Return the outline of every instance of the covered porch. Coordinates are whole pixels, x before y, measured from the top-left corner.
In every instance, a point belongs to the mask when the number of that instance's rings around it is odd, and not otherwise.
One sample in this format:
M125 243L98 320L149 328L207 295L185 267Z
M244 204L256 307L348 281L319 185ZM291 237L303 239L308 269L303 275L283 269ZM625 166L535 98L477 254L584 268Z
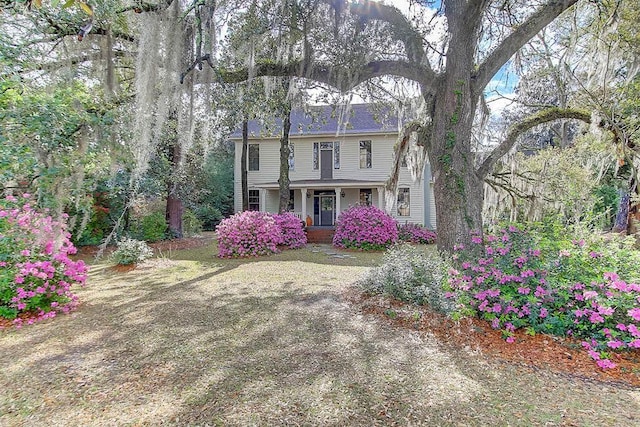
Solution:
M320 227L333 227L337 218L342 211L353 205L373 205L384 210L384 181L348 180L305 180L303 181L291 181L290 188L292 199L288 210L297 216L309 226ZM266 183L255 185L260 191L261 200L260 210L274 212L278 211L279 187L278 183Z

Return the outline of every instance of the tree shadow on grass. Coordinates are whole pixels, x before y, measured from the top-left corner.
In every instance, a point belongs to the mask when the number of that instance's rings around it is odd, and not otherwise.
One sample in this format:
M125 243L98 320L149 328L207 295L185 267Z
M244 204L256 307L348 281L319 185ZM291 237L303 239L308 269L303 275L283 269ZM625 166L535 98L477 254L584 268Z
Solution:
M585 408L596 407L596 398L608 405L611 398L564 380L526 372L509 366L498 370L471 355L455 354L441 347L435 340L412 331L395 328L354 310L336 293L336 282L324 283L317 277L305 286L295 280L269 281L268 272L261 273L262 263L246 281L238 280L238 267L199 271L175 282L168 270L146 272L139 283L114 282L102 277L104 288L94 290L89 301L76 314L0 337L0 367L0 412L12 417L8 423L52 421L74 424L143 424L216 425L526 425L577 420L593 424L601 421L599 413L583 413ZM606 414L616 423L638 406L636 402L620 400L621 411ZM290 265L316 277L322 269L294 263ZM532 407L528 402L538 394L551 403ZM65 396L49 404L51 396ZM15 410L8 401L18 402Z

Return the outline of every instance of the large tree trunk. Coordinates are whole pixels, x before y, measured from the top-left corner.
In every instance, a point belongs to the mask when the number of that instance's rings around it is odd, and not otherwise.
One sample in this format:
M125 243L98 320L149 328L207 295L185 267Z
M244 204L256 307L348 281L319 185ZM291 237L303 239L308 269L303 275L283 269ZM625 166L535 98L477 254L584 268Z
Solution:
M287 212L290 198L289 160L290 153L289 142L289 135L291 124L291 104L289 101L285 101L285 105L282 109L282 116L283 126L282 135L280 141L280 170L278 182L279 184L279 213ZM288 82L290 79L284 79Z
M178 194L178 186L173 177L177 176L177 171L180 166L181 154L181 147L177 140L174 140L169 150L169 158L171 170L170 177L167 186L167 196L165 216L171 237L181 238L183 236L182 225L182 217L184 209L182 202Z
M249 209L248 198L248 186L247 173L248 139L248 120L244 118L242 125L242 141L241 164L241 175L242 207L242 211L246 211Z
M473 70L474 47L473 36L475 30L464 17L448 16L450 25L461 27L450 29L451 38L447 54L447 73L442 76L438 84L433 102L431 138L428 151L434 182L434 191L438 236L438 248L451 253L456 245L469 245L472 231L482 232L483 179L477 174L474 162L474 154L471 149L472 127L477 105L477 96L473 92L471 86L471 74Z

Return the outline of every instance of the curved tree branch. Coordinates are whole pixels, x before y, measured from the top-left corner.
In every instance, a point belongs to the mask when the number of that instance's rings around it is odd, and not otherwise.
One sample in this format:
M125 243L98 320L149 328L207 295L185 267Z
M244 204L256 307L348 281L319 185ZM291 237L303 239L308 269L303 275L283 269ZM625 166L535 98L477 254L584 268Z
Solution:
M573 119L580 120L587 123L591 123L591 114L582 110L570 109L551 108L534 114L526 118L515 125L511 126L503 142L498 145L484 161L478 169L477 173L479 177L484 178L490 173L497 161L501 158L512 148L519 137L527 131L536 126L541 124L560 119Z
M408 61L419 64L430 70L431 70L429 63L426 59L425 54L422 35L418 32L415 29L403 14L395 7L372 1L365 0L358 2L349 2L349 8L350 12L359 17L361 21L375 20L385 22L389 24L394 38L400 41L404 44Z
M527 42L562 13L579 0L549 0L545 5L541 6L539 10L532 15L500 43L485 59L480 65L473 84L473 90L476 96L479 96L493 77L508 60Z
M424 89L430 89L435 83L435 75L425 68L404 61L394 60L382 60L369 62L359 67L350 68L342 66L336 66L323 63L306 64L301 61L295 61L287 64L270 62L258 62L253 69L243 68L235 70L218 70L219 79L225 83L238 83L247 80L251 77L271 76L278 77L298 77L311 79L331 86L343 92L349 91L364 81L377 77L388 75L403 77L420 83ZM195 67L190 67L190 71Z

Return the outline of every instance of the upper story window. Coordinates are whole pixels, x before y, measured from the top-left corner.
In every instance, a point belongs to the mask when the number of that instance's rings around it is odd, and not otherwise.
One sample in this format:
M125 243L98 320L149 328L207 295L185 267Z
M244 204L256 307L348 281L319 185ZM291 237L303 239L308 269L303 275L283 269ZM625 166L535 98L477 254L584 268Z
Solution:
M313 170L318 170L320 166L320 151L326 151L333 150L333 169L340 169L340 142L313 142L313 155L312 159L313 165Z
M359 159L361 169L370 168L372 167L372 156L371 141L370 140L366 141L359 141Z
M248 171L259 171L259 144L248 144Z
M318 170L319 168L319 143L314 141L313 146L313 170Z
M291 143L289 145L289 156L288 160L289 164L289 169L291 170L295 170L295 162L294 145L295 144Z
M398 193L397 202L397 216L410 216L410 188L400 188Z

